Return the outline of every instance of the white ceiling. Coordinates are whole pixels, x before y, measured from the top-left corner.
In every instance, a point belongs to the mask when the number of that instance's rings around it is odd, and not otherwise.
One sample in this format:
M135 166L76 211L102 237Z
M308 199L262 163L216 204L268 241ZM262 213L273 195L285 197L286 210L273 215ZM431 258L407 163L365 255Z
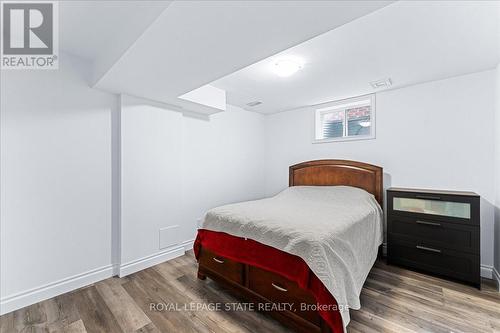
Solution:
M106 72L97 82L95 87L109 91L124 93L186 108L196 108L197 112L214 113L213 109L178 99L181 95L299 43L365 15L386 5L392 1L179 1L175 1L168 6L112 66ZM138 19L143 23L154 18L157 12L146 10L146 14L133 14L125 10L130 16L128 20L120 19L128 24ZM108 29L109 23L104 21L97 24L104 30ZM105 40L110 36L102 36L102 42L92 44L106 44ZM132 28L131 35L136 36L139 29ZM88 48L100 50L101 46L89 45ZM125 32L112 30L116 34L128 33L124 27ZM85 51L75 51L79 54L85 54ZM100 59L108 56L98 54ZM89 33L82 33L83 38ZM112 37L108 43L114 42ZM139 17L145 15L145 19Z
M441 2L421 1L404 1L395 3L358 19L215 81L211 84L227 91L229 103L263 113L272 113L324 102L374 92L368 82L389 77L393 80L393 88L494 68L500 59L499 46L499 2L487 2L445 1ZM274 60L283 55L299 56L305 60L304 68L291 77L285 78L276 76L270 69ZM252 108L245 105L253 101L263 101L261 105Z
M87 60L94 64L94 80L101 77L107 69L113 65L129 46L133 44L146 29L172 1L133 1L101 0L99 1L60 1L59 10L60 28L59 26L60 47L63 51Z

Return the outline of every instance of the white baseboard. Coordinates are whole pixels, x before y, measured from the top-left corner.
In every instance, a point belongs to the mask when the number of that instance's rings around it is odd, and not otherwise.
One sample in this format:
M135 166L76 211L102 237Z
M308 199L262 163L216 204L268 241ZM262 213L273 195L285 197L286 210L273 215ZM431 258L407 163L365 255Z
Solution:
M139 271L153 266L180 256L184 255L186 251L190 250L193 246L194 240L189 240L152 255L148 256L120 265L119 270L119 277L123 277Z
M182 244L183 245L186 252L192 250L194 245L194 241L196 240L193 239L191 240L186 241L180 244Z
M2 315L24 307L71 291L91 284L113 276L113 266L111 265L106 266L73 276L22 292L4 297L0 301L0 315Z
M493 279L493 267L488 265L481 265L480 269L480 273L481 277L489 279Z
M89 285L113 276L118 272L120 277L130 274L185 254L185 252L191 250L193 247L194 240L189 240L156 254L116 267L109 265L53 282L45 285L15 294L0 298L0 315L5 314L30 305Z
M494 266L492 270L493 279L496 280L496 283L498 291L500 292L500 273L496 269Z

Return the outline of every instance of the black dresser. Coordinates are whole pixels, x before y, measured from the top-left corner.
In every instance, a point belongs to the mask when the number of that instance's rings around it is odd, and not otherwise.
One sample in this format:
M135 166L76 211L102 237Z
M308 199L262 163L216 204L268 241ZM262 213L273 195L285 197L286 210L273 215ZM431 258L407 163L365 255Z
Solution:
M398 188L388 188L387 193L387 259L389 264L394 264L462 281L480 288L480 197L476 193L470 192L442 191Z

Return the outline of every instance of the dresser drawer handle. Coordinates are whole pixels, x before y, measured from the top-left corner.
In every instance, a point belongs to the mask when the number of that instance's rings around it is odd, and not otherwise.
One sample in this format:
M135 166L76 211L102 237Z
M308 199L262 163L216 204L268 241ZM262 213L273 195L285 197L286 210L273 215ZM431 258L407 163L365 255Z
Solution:
M283 292L287 292L288 291L287 289L275 284L276 283L271 283L274 288L278 290Z
M430 222L426 221L417 220L416 223L419 224L424 225L435 226L439 226L440 228L441 224L441 223Z
M225 263L224 262L224 260L219 259L215 257L213 257L213 260L218 263L221 264Z
M437 196L421 195L417 195L414 197L421 199L437 200L441 200L441 197Z
M437 253L441 253L441 250L427 247L423 246L421 246L417 245L416 248L421 250Z

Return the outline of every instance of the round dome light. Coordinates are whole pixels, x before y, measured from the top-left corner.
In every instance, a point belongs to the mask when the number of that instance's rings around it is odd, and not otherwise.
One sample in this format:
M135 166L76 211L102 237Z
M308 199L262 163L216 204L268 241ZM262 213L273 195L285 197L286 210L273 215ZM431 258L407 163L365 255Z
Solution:
M290 59L286 58L288 59L280 59L274 62L273 66L273 70L275 74L281 77L288 77L294 74L298 71L303 68L303 63L296 59Z

